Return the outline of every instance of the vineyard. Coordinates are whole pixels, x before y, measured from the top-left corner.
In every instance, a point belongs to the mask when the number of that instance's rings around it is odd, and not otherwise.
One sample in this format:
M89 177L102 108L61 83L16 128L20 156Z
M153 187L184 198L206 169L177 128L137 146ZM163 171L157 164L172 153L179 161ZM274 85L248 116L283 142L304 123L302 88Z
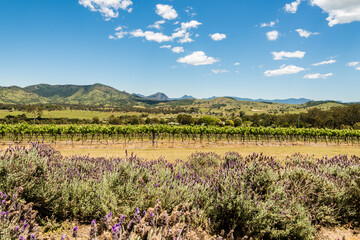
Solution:
M6 124L0 124L0 137L4 140L9 140L15 142L42 140L52 142L63 141L102 142L121 142L125 144L135 140L139 141L152 141L154 146L159 140L172 142L176 140L200 142L207 141L250 142L248 141L263 142L277 141L280 142L296 142L301 141L306 142L314 142L360 144L360 130L349 130L305 128L281 128L259 127L203 126L182 126L160 125L144 125L136 126L128 125L124 126L102 125L33 125L21 123L12 125Z

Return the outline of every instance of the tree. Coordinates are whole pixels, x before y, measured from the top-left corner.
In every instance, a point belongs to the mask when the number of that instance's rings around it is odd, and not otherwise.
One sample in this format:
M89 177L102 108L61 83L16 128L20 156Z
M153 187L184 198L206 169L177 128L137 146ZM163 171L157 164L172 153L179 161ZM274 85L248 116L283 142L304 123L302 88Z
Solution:
M177 121L179 124L186 125L190 125L194 123L194 120L191 115L183 114L179 114L177 117Z
M43 116L43 111L44 109L40 106L31 105L26 107L26 112L32 114L34 114L34 123L35 125L36 118L41 118L42 114Z
M242 120L240 118L236 118L234 121L234 126L237 127L241 126L242 124Z

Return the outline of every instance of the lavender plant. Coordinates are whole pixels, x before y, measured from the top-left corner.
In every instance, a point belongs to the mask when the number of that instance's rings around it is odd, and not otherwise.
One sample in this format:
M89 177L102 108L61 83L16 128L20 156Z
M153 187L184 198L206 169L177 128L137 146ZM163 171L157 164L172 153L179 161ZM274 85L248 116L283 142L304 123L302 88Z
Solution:
M75 220L90 224L93 219L98 220L92 222L90 238L94 238L103 232L108 232L114 239L135 236L145 239L149 236L171 236L178 239L202 228L208 234L219 235L224 239L240 239L246 236L256 239L313 239L318 227L346 224L359 227L360 211L360 157L336 156L332 158L312 159L297 154L284 162L280 162L259 153L244 157L237 153L229 153L222 159L214 154L194 153L188 162L169 163L161 158L156 161L145 161L132 155L124 159L118 158L92 158L88 156L80 156L64 157L46 145L34 144L30 149L10 148L0 156L0 190L12 194L13 189L21 187L22 191L18 193L18 198L33 204L34 209L38 210L40 219L55 217L58 221ZM78 232L73 230L74 237ZM4 217L6 212L2 210Z

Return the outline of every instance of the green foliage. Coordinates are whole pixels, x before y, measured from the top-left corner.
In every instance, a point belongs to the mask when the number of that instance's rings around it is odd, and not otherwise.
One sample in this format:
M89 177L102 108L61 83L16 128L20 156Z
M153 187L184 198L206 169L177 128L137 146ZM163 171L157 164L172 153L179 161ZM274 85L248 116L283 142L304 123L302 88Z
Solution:
M213 152L204 153L202 152L196 152L191 155L188 160L189 163L196 173L200 174L205 173L209 173L213 171L214 169L218 168L221 160L220 156Z
M178 120L176 121L180 124L185 125L190 125L194 123L194 120L191 115L183 114L179 114L176 119Z

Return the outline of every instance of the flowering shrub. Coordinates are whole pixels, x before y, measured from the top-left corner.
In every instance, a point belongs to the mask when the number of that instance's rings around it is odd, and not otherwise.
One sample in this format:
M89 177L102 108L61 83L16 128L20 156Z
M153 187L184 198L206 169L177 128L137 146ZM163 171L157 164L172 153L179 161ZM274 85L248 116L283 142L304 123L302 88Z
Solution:
M32 208L32 203L25 204L24 201L18 199L18 194L21 193L21 189L17 189L17 191L13 195L9 195L0 191L0 239L31 239L33 240L38 239L37 225L35 221L36 212Z
M334 226L340 224L359 226L360 212L360 157L337 156L333 158L311 159L297 154L283 162L278 162L272 158L258 153L245 157L237 153L229 153L222 159L215 154L194 153L187 162L168 163L164 158L156 161L145 161L131 155L125 158L93 158L86 156L63 157L48 146L35 144L29 149L10 148L0 156L0 190L13 195L13 189L22 189L18 194L18 199L33 204L33 208L38 211L39 220L54 217L59 221L72 220L81 221L91 225L91 231L88 236L93 239L107 232L114 239L128 238L139 239L149 239L149 235L164 239L172 239L181 237L185 239L206 239L199 236L220 236L224 239L240 239L247 236L257 239L313 239L319 226ZM73 228L73 237L77 236L77 229Z

